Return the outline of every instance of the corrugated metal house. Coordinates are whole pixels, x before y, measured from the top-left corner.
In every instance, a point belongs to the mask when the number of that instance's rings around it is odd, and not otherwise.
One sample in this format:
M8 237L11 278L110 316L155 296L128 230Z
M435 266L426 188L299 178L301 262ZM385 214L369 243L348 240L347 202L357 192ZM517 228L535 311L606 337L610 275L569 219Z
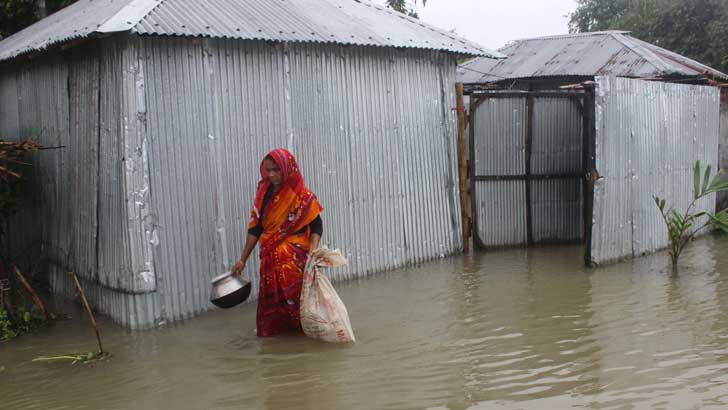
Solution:
M189 317L209 308L208 280L229 268L241 253L260 160L268 150L283 145L295 151L309 184L326 208L324 242L343 249L352 265L337 273L336 280L402 266L452 253L461 247L456 167L454 97L456 58L463 55L499 56L492 52L423 23L364 1L344 0L165 0L83 0L0 42L0 136L37 137L43 145L64 148L36 154L31 199L35 206L22 214L13 241L16 248L35 252L48 265L54 290L65 295L72 291L66 272L77 271L97 308L133 329ZM256 260L247 269L257 288Z
M720 91L716 84L728 80L725 74L685 57L629 36L627 32L611 31L544 37L515 41L500 51L508 56L504 60L474 59L458 67L458 78L470 93L471 171L472 210L475 242L483 247L523 245L572 241L585 243L587 263L598 264L651 252L667 246L667 234L651 196L658 195L682 210L692 201L692 170L695 159L714 166L718 163ZM709 198L698 203L699 209L708 210L714 207L716 198Z
M604 31L532 38L514 41L498 51L509 57L501 60L475 58L458 66L458 80L471 88L478 88L485 85L518 90L554 89L555 85L571 84L592 79L596 76L613 76L629 78L654 79L692 84L705 84L710 81L728 81L728 75L681 55L630 36L628 31Z

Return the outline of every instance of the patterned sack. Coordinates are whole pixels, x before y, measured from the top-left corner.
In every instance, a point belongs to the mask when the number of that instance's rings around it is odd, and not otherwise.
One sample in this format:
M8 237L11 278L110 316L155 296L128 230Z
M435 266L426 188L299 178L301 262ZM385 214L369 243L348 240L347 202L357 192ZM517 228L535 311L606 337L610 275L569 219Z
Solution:
M327 342L347 343L355 341L347 310L327 277L320 271L318 267L334 267L344 265L348 263L338 250L330 250L326 247L322 247L313 252L306 265L303 280L301 295L300 311L301 323L304 333L309 337Z

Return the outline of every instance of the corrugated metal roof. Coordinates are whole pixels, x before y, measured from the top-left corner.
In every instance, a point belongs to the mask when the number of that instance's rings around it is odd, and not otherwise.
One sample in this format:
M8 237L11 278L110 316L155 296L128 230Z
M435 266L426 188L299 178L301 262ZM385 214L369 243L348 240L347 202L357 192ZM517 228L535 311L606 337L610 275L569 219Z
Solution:
M672 77L704 77L728 80L728 75L693 60L657 46L632 37L625 31L596 32L543 37L518 40L499 50L509 57L503 60L477 58L461 65L458 69L458 81L467 84L495 82L507 79L564 76L587 76L608 75L637 78Z
M81 0L55 13L0 42L0 61L8 59L25 53L44 49L52 45L80 38L84 38L97 31L103 23L110 20L130 3L135 1L123 0Z
M42 50L52 45L101 33L128 31L140 34L216 37L255 40L332 43L355 45L441 50L460 54L493 57L504 57L498 53L415 19L363 0L81 0L0 42L0 61L29 52Z

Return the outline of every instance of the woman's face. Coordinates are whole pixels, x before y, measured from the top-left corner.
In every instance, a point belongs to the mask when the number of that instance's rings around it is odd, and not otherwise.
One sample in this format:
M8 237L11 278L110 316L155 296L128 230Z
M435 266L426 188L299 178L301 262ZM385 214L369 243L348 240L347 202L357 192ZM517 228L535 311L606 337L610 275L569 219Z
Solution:
M271 183L275 186L281 185L283 181L282 174L277 164L273 160L266 158L264 161L264 167L265 173Z

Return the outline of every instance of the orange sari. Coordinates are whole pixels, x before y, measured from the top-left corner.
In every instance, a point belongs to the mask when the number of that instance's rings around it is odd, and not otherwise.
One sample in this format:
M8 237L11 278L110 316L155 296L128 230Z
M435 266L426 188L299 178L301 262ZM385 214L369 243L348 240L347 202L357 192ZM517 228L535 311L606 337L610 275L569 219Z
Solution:
M272 336L286 332L302 332L300 320L300 298L303 274L310 245L310 229L305 229L323 210L315 195L304 185L304 180L294 156L287 149L279 148L267 154L274 159L282 173L283 183L279 191L275 193L264 207L262 222L263 232L260 238L260 251L261 263L259 295L256 322L258 337ZM249 225L252 229L259 223L264 197L271 184L261 163L260 169L262 178L259 183Z

